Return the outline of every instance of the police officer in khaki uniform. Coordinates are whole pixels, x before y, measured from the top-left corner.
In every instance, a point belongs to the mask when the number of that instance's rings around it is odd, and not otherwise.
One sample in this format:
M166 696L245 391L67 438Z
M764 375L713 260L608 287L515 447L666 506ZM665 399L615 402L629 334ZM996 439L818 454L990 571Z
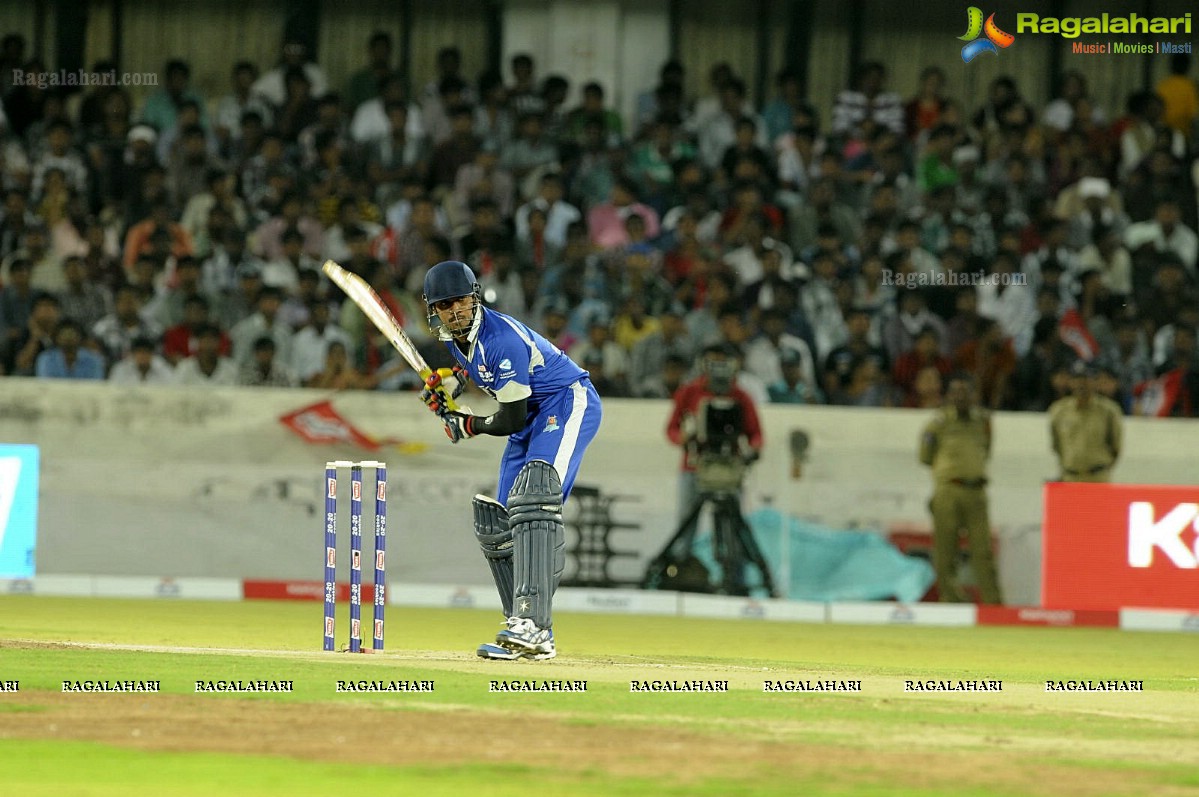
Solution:
M1119 405L1096 392L1097 368L1079 360L1071 368L1071 394L1055 402L1048 410L1053 450L1058 457L1061 471L1060 480L1074 482L1109 482L1111 469L1119 456L1122 443L1122 411Z
M949 602L962 602L967 600L955 579L960 535L964 530L969 542L971 564L982 601L987 604L1001 604L1001 599L993 553L986 490L986 469L992 441L990 414L976 406L974 382L968 374L954 374L948 381L945 405L924 429L920 447L920 461L932 468L934 491L929 504L934 526L933 562L940 599Z

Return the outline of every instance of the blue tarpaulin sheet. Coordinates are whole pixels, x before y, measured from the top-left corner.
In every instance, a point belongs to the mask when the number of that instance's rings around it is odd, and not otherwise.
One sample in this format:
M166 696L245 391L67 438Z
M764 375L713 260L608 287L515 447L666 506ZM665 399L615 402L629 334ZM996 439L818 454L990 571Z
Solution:
M895 600L915 603L925 594L934 581L933 569L927 560L904 555L878 532L858 529L839 529L787 516L773 508L762 508L746 517L778 586L789 599L814 601ZM693 552L712 572L714 581L719 582L720 568L713 555L710 532L696 537ZM747 567L747 583L760 586L752 593L764 596L756 568ZM789 583L782 584L784 552L789 552Z

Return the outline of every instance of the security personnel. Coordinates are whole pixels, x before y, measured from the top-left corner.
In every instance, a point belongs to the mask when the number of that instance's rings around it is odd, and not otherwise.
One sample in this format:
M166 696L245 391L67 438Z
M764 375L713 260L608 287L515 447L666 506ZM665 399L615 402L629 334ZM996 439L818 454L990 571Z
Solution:
M920 461L932 469L934 491L929 504L934 526L933 562L940 599L947 602L962 602L966 599L955 580L960 533L964 531L969 542L971 562L982 601L987 604L1001 604L1001 599L993 553L986 490L986 469L992 441L990 414L976 406L973 379L967 374L955 374L947 381L946 404L926 426L921 439Z
M1111 470L1119 456L1122 443L1122 411L1119 405L1096 392L1097 369L1089 363L1078 361L1071 368L1071 394L1055 402L1048 409L1053 450L1059 459L1061 473L1060 480L1074 482L1109 482Z

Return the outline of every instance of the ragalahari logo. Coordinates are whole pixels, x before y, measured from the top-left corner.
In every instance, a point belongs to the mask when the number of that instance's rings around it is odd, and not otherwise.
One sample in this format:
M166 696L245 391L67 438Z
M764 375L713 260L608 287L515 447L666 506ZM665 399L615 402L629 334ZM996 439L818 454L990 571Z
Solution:
M963 62L968 63L981 54L988 52L998 55L998 49L1007 49L1014 41L1014 36L999 29L994 21L994 14L989 15L984 24L982 11L978 8L972 6L967 9L967 32L958 39L968 42L962 49ZM979 38L980 34L985 34L985 38Z

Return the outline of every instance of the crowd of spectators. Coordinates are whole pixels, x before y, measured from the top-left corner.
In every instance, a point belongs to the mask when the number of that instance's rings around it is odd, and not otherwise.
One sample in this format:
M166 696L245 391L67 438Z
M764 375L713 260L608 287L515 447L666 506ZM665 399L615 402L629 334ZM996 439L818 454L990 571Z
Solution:
M586 368L603 396L668 397L691 375L699 350L725 343L740 357L739 385L761 402L938 407L950 371L974 373L985 407L1041 411L1065 391L1073 361L1092 360L1104 373L1100 388L1132 413L1193 416L1199 413L1196 193L1193 172L1197 94L1187 55L1174 58L1170 77L1112 110L1095 103L1081 74L1066 72L1051 103L1034 109L1012 77L997 78L979 108L944 94L945 74L930 66L907 101L890 88L882 64L864 63L831 108L813 108L801 94L799 75L781 72L772 99L759 109L749 101L744 80L723 63L712 67L703 96L686 96L684 64L667 62L624 119L597 82L582 86L576 107L566 78L540 75L527 54L511 58L509 79L493 71L468 81L456 47L438 52L436 80L408 91L385 33L368 42L366 64L338 89L298 43L289 43L269 72L248 61L231 65L229 93L209 98L195 92L188 63L171 60L139 108L120 86L90 87L74 95L12 82L13 70L45 71L15 35L0 44L3 125L0 137L0 374L185 384L301 385L335 389L397 389L415 384L360 312L325 281L318 267L328 257L366 278L434 361L419 290L428 265L461 258L479 274L489 305L529 321Z

